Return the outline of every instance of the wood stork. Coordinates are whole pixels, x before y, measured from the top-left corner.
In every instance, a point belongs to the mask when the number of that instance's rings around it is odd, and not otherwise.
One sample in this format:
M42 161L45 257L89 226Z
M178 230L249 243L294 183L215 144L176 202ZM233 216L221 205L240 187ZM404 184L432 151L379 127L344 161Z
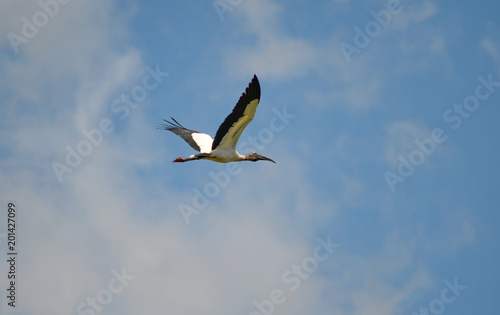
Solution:
M167 120L163 120L167 123L158 125L158 129L162 129L170 131L184 139L192 148L200 152L199 154L192 155L188 158L177 157L173 162L185 162L194 160L205 159L222 163L242 161L253 161L264 160L276 163L271 159L253 152L243 155L237 152L236 145L245 127L253 120L261 95L260 85L256 74L251 81L230 114L226 118L220 126L213 140L210 135L185 128L172 117L173 122Z

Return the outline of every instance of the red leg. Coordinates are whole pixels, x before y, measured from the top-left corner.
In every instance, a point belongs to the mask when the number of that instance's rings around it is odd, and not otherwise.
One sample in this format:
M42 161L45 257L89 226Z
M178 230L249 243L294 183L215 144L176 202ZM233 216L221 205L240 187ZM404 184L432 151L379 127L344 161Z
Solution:
M184 162L187 160L185 158L179 157L177 158L171 162L175 162L173 163L177 162Z

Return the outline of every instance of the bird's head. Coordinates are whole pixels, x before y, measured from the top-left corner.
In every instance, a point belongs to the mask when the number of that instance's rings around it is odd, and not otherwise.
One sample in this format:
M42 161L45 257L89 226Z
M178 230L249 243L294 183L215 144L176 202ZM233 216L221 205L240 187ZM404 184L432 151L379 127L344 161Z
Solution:
M263 160L270 161L274 163L276 163L275 161L271 159L264 156L258 154L254 152L248 153L250 154L245 155L245 160L256 162L255 161Z

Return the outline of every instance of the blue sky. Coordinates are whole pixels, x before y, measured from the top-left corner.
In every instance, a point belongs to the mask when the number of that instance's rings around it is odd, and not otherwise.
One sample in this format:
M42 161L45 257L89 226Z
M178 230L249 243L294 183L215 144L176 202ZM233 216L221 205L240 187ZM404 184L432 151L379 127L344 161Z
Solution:
M9 201L16 207L16 308L9 306L5 296L0 303L3 314L492 314L500 308L498 280L499 161L500 45L497 2L377 1L330 0L318 2L254 0L167 2L43 0L38 1L5 1L0 12L0 77L1 105L0 194L2 202L0 234L2 287L8 289L7 215ZM186 127L213 135L255 73L259 78L263 95L255 118L243 134L238 149L244 154L254 150L278 162L217 164L206 160L174 165L171 160L194 151L176 135L154 128L164 118L174 117Z

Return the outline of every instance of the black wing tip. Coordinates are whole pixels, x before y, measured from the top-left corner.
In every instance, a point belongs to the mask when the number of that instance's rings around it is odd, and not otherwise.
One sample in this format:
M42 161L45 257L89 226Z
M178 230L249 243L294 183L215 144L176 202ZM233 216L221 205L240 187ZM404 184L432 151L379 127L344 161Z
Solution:
M168 122L172 125L182 128L187 129L183 126L176 120L172 117L171 118L175 123L175 124L170 122ZM166 121L165 119L164 121Z
M156 129L165 130L169 130L173 128L174 128L178 127L173 123L165 119L162 120L166 123L161 123L156 125Z
M162 120L166 123L157 124L156 128L160 130L167 130L172 132L178 135L182 132L183 133L199 133L198 131L192 130L185 127L172 117L171 116L171 121L164 119Z
M172 117L170 117L174 122L169 121L165 119L162 120L167 123L163 124L163 123L157 125L156 128L162 130L170 130L178 128L187 129L184 127L179 123Z
M170 126L166 124L158 124L154 127L156 127L156 129L161 130L169 130Z
M251 81L245 91L246 92L242 94L242 98L245 95L254 99L259 99L260 101L261 96L261 92L260 85L259 81L256 75L255 73Z

